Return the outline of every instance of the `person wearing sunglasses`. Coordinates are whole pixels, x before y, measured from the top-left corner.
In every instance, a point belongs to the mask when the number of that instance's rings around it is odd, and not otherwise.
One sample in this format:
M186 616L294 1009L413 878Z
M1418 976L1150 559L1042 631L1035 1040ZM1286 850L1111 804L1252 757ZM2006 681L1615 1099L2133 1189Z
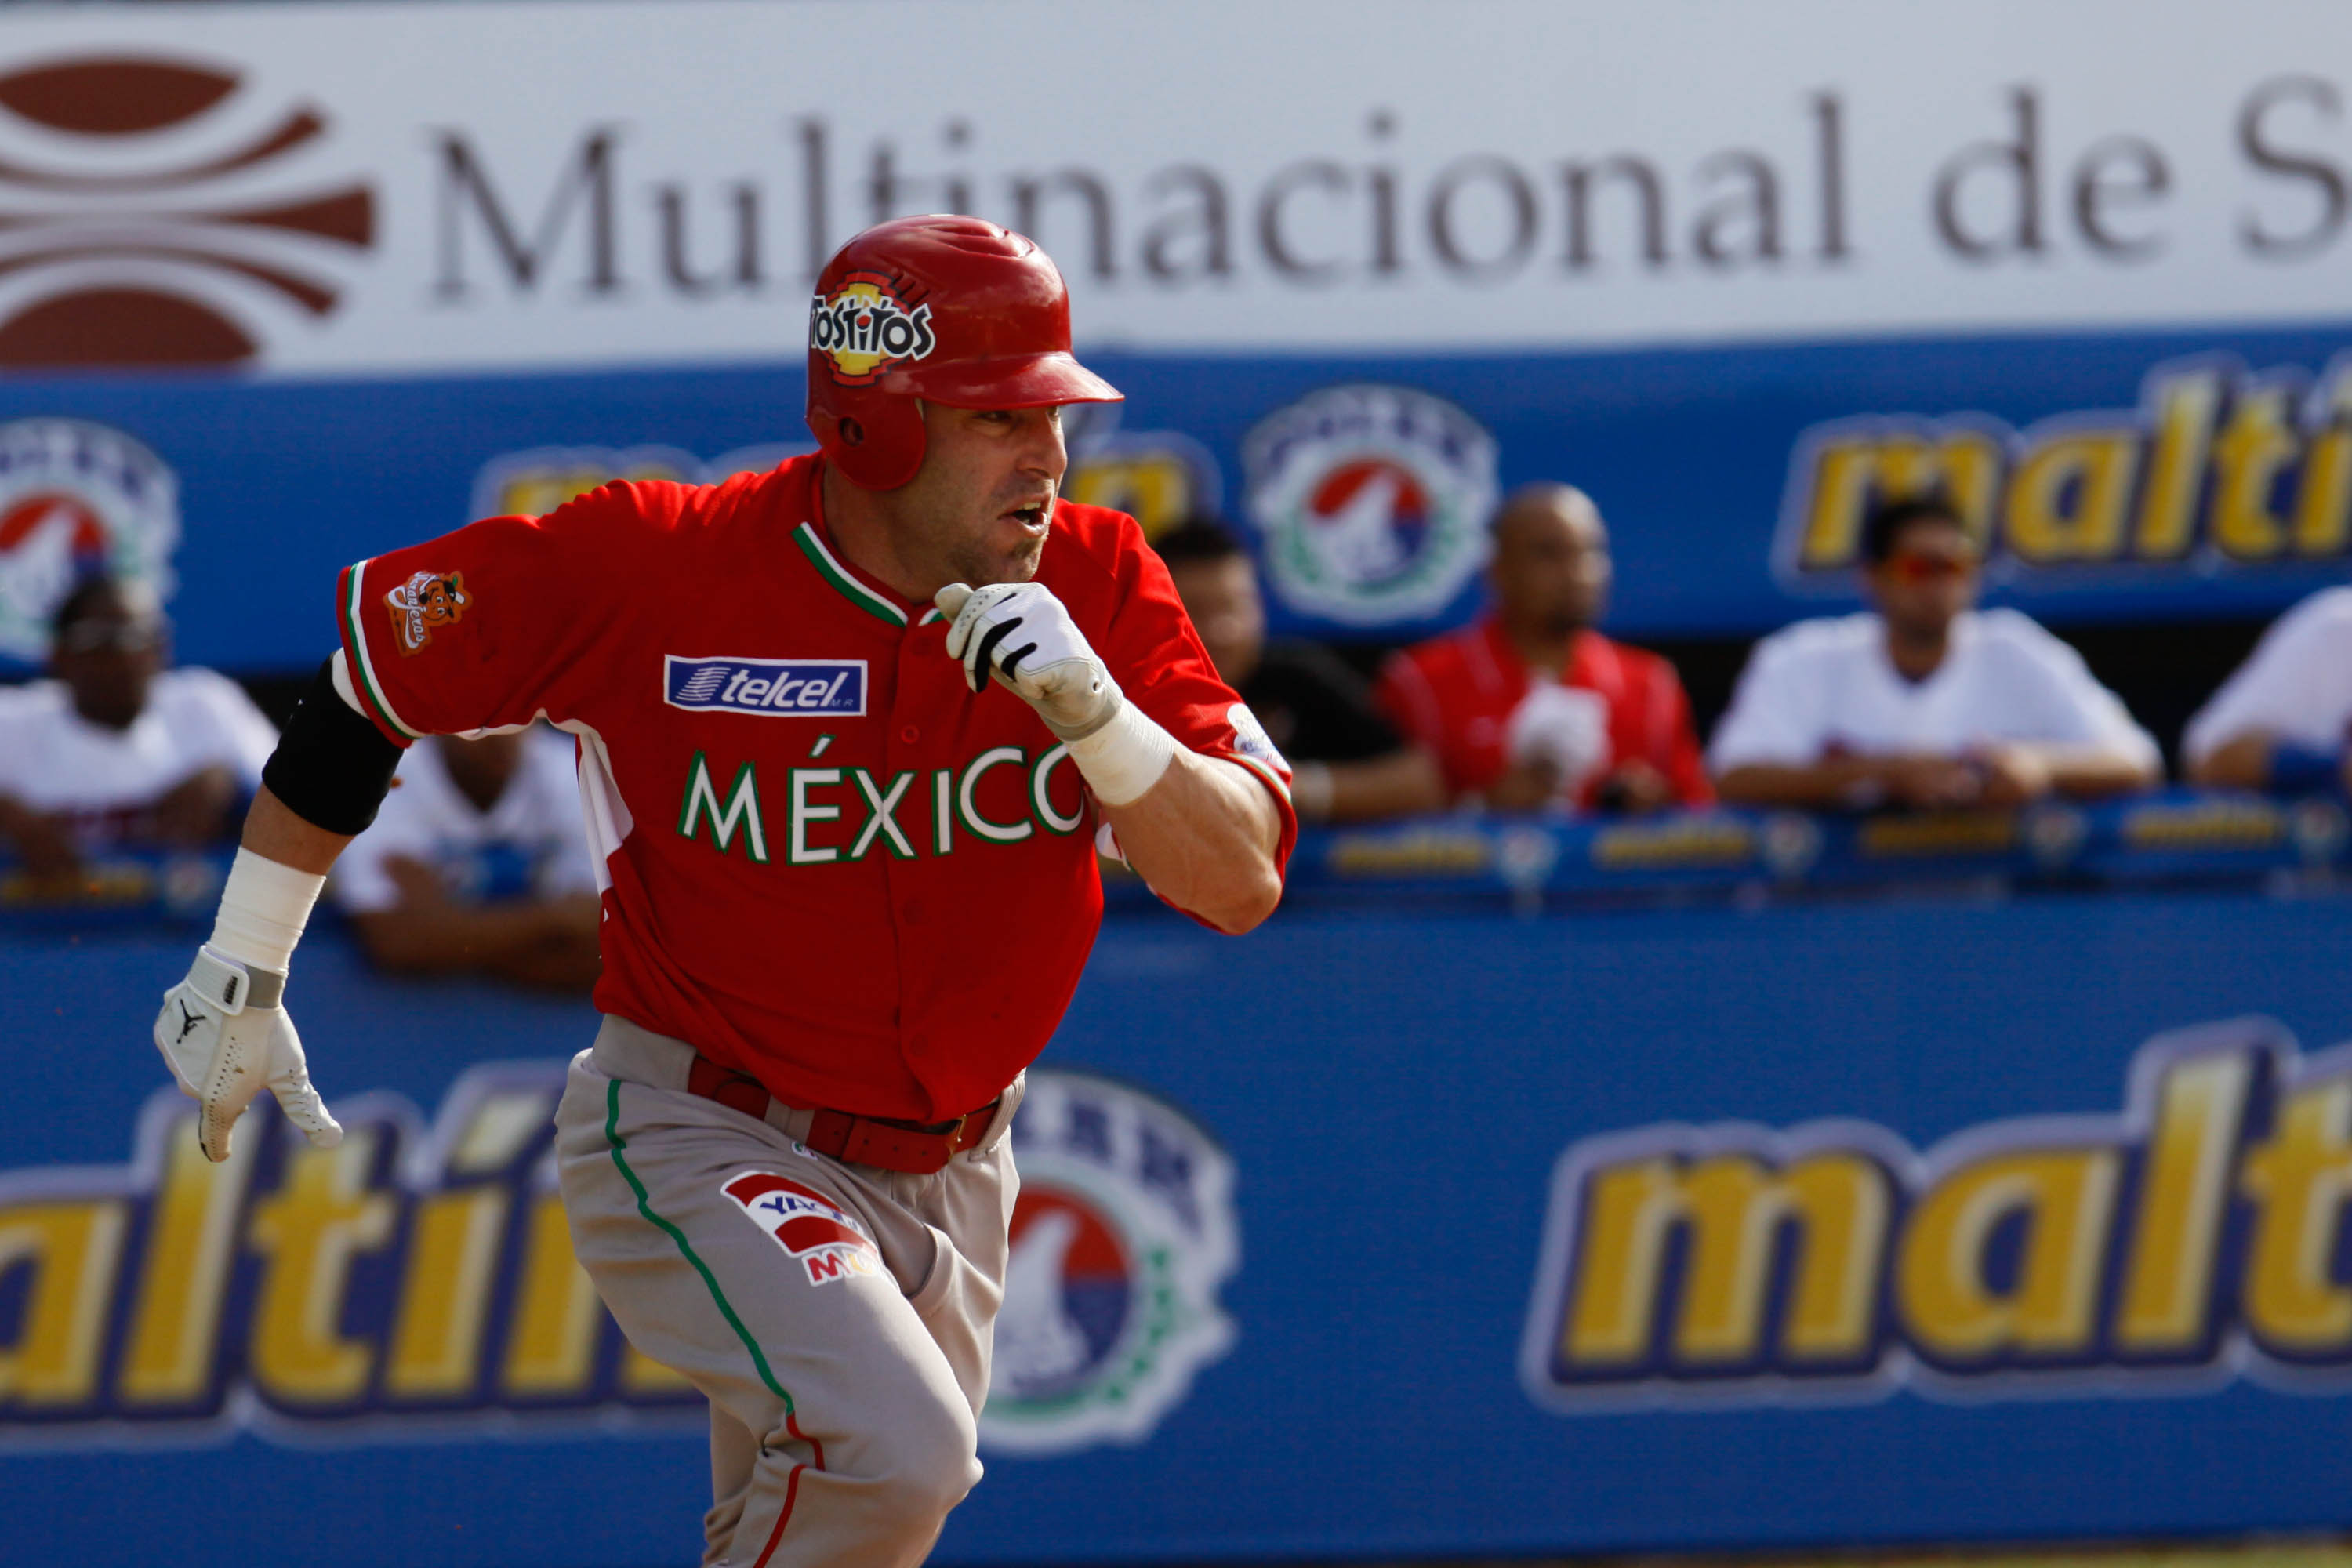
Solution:
M37 886L69 891L85 858L116 846L192 847L226 840L277 741L277 731L234 681L207 669L169 668L169 625L145 584L100 574L70 589L53 615L48 679L0 692L0 846L13 850Z
M1846 616L1800 622L1758 643L1708 752L1718 792L1727 804L1836 809L2012 807L2053 795L2091 798L2151 786L2162 777L2158 744L2066 644L2013 608L1976 609L1981 577L1977 542L1956 509L1938 497L1911 497L1882 504L1866 519L1861 542L1864 589L1873 609Z

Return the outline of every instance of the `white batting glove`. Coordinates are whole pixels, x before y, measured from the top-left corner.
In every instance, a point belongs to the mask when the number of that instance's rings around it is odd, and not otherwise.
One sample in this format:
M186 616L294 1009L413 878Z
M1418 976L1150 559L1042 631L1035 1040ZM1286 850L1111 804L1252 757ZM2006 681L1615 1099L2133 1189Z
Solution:
M1028 582L989 585L976 590L958 583L940 589L934 601L950 622L945 652L964 664L968 687L977 694L990 675L1031 704L1057 739L1075 742L1103 729L1116 716L1124 700L1120 689L1060 601L1043 584Z
M250 967L205 945L200 949L187 978L165 993L153 1038L182 1089L203 1107L199 1132L202 1152L213 1162L227 1159L236 1124L249 1102L265 1086L274 1094L285 1114L316 1147L334 1147L343 1131L310 1082L299 1035L280 1004L285 974Z
M1515 762L1549 763L1560 776L1562 794L1573 794L1589 778L1607 766L1612 755L1606 703L1597 693L1547 682L1533 688L1512 712L1506 724L1506 747Z
M1031 582L973 588L954 583L938 591L934 601L950 623L944 646L948 655L963 662L968 686L977 694L991 676L1028 702L1067 750L1097 802L1118 807L1142 798L1166 772L1179 746L1167 731L1125 699L1118 686L1061 602L1045 585Z

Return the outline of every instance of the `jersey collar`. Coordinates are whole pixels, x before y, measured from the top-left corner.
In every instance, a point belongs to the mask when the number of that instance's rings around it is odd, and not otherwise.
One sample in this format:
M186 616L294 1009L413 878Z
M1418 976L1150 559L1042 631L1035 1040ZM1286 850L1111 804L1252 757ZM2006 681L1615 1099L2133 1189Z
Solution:
M942 618L936 606L926 606L919 613L903 598L848 563L834 548L824 521L822 503L822 467L811 479L809 517L796 526L793 535L795 543L823 580L858 609L900 629Z

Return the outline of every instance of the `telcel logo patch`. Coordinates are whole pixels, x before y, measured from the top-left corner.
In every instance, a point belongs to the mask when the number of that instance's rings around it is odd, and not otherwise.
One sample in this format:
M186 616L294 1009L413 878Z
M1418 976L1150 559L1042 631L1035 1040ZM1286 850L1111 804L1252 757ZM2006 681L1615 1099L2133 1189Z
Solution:
M863 716L866 711L866 663L861 659L763 659L720 657L693 658L672 655L665 658L665 700L668 705L691 710L718 710L767 716Z

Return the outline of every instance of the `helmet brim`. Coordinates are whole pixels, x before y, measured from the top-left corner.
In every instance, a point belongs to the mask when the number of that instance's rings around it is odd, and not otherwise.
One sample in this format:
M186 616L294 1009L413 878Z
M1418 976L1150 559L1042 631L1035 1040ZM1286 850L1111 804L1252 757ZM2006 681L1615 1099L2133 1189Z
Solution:
M1020 356L987 356L943 363L906 364L886 373L880 383L884 390L951 406L970 408L1023 408L1068 404L1125 401L1123 394L1063 351Z

